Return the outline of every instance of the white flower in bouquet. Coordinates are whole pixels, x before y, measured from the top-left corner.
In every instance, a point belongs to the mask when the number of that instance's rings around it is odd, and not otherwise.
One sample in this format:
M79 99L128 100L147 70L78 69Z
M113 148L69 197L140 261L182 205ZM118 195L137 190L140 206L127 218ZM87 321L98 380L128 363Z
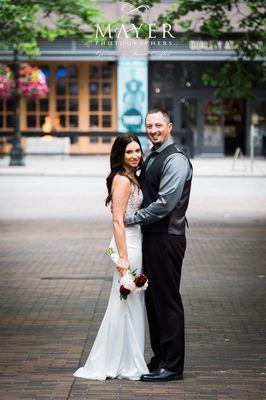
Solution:
M130 272L128 271L127 270L123 276L122 276L120 280L120 284L124 286L124 287L132 292L135 290L136 286L134 282L134 278Z

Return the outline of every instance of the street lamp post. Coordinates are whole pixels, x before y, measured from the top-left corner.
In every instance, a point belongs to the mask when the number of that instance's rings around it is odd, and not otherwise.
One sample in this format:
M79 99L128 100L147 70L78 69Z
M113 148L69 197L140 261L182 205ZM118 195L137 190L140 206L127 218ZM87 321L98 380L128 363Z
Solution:
M24 152L21 143L20 121L19 120L19 99L18 88L19 70L18 51L16 48L14 51L14 57L13 68L15 83L15 92L14 101L13 118L14 130L13 135L12 148L10 154L10 161L9 166L25 166L24 157Z
M259 118L258 114L254 113L253 113L251 117L251 121L250 138L250 170L251 174L253 173L254 165L254 147L255 133L256 125L258 124Z

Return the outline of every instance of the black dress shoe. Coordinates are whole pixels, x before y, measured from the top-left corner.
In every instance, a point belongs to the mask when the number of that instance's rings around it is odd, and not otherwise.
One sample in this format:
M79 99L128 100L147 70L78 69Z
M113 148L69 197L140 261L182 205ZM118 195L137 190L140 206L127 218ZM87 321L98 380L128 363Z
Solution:
M183 374L180 374L176 372L165 370L167 369L161 368L159 368L153 372L149 374L145 374L141 376L140 380L142 381L151 382L167 381L178 380L182 380L183 378Z

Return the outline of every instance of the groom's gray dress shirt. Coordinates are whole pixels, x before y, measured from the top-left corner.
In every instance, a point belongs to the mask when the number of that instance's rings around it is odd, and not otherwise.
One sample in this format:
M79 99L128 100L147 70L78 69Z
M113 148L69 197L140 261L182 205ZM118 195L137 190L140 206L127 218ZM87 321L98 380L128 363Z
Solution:
M186 157L180 153L174 153L167 157L164 161L162 169L162 176L158 192L159 196L157 200L153 202L147 207L139 210L135 213L127 213L125 219L126 225L138 224L143 225L149 224L155 222L171 213L171 212L181 198L182 193L186 180L190 179L192 175L192 170ZM148 157L148 161L146 169L147 174L149 169L158 154L168 146L174 142L171 136L167 141L163 143L160 147L152 151Z

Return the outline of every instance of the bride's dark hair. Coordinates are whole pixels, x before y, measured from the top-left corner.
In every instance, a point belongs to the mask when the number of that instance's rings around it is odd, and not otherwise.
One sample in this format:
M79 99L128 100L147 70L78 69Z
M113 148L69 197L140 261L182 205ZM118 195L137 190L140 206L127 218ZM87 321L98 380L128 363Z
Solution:
M112 198L111 190L114 177L117 174L124 175L133 183L139 182L139 179L136 173L141 167L143 162L143 155L141 145L139 140L137 136L132 134L128 134L126 135L122 135L117 137L113 143L110 155L110 168L111 170L109 174L106 179L106 183L108 191L108 195L105 201L106 206L111 202ZM138 143L140 147L141 151L141 157L140 162L138 166L134 172L134 176L135 180L133 180L131 176L129 176L123 166L125 151L128 144L132 142L133 141Z

